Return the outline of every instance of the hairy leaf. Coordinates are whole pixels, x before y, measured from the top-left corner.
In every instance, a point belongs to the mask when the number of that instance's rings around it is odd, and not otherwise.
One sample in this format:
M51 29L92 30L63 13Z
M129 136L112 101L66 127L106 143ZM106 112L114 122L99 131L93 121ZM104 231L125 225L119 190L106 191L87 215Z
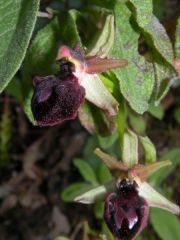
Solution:
M1 38L0 51L0 91L1 93L13 77L19 68L24 58L36 20L36 15L38 10L39 0L18 0L14 1L10 0L4 1L5 0L0 0L0 34Z
M143 2L136 0L130 0L129 2L131 3L130 8L132 11L134 18L137 23L141 33L145 39L151 52L154 64L154 75L156 82L154 89L154 96L155 104L158 105L161 100L166 94L173 82L176 75L175 70L173 66L173 62L174 54L172 44L168 36L164 27L163 26L152 12L152 1L143 1Z
M168 36L164 27L163 26L155 16L152 12L152 0L146 1L130 0L130 1L135 9L133 12L136 18L139 27L142 29L144 37L145 37L149 44L150 45L155 48L158 53L162 56L165 61L172 65L173 57L173 50L171 42Z
M115 40L112 53L112 56L120 58L128 59L128 66L124 68L121 68L113 70L117 77L119 81L120 85L120 89L123 95L129 103L132 108L137 112L141 114L148 109L148 103L151 96L154 84L154 81L152 64L145 61L144 57L140 56L138 52L138 43L139 35L132 27L131 22L130 24L131 13L127 6L123 3L117 2L115 9L115 21L116 31Z

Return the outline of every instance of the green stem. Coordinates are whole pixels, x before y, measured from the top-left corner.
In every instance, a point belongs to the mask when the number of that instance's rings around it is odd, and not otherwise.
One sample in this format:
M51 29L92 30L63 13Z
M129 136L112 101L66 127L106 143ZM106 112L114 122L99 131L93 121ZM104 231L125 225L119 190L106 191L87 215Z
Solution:
M122 152L123 144L123 137L126 125L127 116L127 112L126 105L125 101L122 95L118 94L119 95L118 98L120 104L119 108L119 112L118 112L116 120L118 136L119 138L119 143L121 152Z

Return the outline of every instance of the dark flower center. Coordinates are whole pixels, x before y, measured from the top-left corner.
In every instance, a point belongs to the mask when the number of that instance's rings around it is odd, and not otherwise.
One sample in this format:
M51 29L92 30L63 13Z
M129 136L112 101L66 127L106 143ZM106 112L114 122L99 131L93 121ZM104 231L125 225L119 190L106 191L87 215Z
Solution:
M137 186L136 182L131 182L128 180L123 179L122 181L117 184L117 193L111 193L107 198L105 202L105 208L104 217L106 222L108 226L112 232L119 240L123 240L132 239L144 228L147 222L148 212L148 206L146 202L143 198L138 195Z

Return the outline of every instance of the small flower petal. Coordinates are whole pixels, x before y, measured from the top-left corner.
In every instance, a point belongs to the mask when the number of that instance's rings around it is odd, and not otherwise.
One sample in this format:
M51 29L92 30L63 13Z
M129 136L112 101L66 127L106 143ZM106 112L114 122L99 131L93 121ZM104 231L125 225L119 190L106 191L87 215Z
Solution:
M114 157L106 153L105 153L98 148L96 148L94 152L97 156L99 156L110 170L117 170L127 172L128 170L127 166L121 161L119 161Z
M148 179L148 177L149 177L154 173L160 169L164 167L166 167L170 165L171 165L171 161L167 160L165 161L160 161L152 163L153 164L141 165L139 164L134 166L130 172L131 177L132 176L135 175L133 176L137 176L143 181Z
M179 215L180 215L180 207L175 204L171 202L159 193L146 182L140 182L139 180L138 184L139 188L138 187L139 193L139 195L146 199L150 207L155 207L164 209L174 214Z
M62 58L65 58L69 61L75 64L79 65L80 63L84 63L84 54L83 50L79 44L78 43L74 49L73 49L65 45L61 46L58 51L57 57L56 59L58 60Z
M82 86L85 88L86 92L86 99L93 103L97 106L101 108L107 112L109 116L114 116L117 114L118 108L118 103L116 100L106 88L96 73L92 75L84 73L81 78L80 81L81 86Z
M86 204L90 204L94 203L98 200L104 200L105 196L109 193L115 190L115 182L113 181L109 182L107 184L96 187L77 197L73 200L76 202L78 202Z
M110 69L118 68L127 66L128 65L128 61L124 59L120 59L106 58L102 58L98 56L94 56L92 57L87 57L86 60L86 73L92 74L105 72L106 71Z

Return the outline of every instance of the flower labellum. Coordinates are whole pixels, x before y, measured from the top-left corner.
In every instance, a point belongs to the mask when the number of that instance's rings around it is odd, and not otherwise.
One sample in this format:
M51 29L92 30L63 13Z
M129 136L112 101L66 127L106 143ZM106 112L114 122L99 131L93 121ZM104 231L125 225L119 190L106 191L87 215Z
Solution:
M85 92L84 88L78 84L78 79L74 75L70 74L65 76L57 76L35 77L34 79L35 89L34 94L32 100L32 111L38 125L43 126L51 126L62 122L66 120L73 119L76 117L78 109L84 100Z
M118 181L116 185L117 191L109 194L105 201L104 220L105 218L106 223L111 231L116 237L119 240L126 240L133 239L146 227L149 213L149 207L147 203L144 198L140 197L138 194L138 187L137 182L124 179Z

